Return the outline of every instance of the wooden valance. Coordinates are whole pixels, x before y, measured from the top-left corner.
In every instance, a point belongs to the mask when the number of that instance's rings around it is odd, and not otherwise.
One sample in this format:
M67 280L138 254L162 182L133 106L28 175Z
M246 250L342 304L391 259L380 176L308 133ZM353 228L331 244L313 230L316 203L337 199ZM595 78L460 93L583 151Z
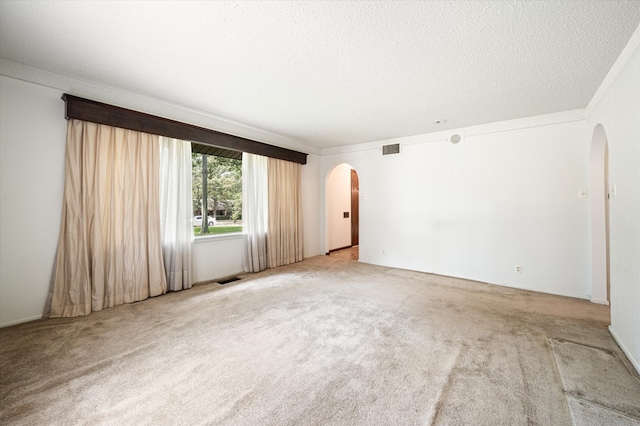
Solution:
M303 164L307 162L307 154L300 152L196 126L136 111L110 105L70 95L65 93L62 97L66 105L66 119L76 119L158 135L189 141L202 145L213 147L220 155L233 158L238 156L237 152L246 152ZM208 151L205 149L200 149L195 152ZM225 156L226 150L235 151L235 153L228 152Z

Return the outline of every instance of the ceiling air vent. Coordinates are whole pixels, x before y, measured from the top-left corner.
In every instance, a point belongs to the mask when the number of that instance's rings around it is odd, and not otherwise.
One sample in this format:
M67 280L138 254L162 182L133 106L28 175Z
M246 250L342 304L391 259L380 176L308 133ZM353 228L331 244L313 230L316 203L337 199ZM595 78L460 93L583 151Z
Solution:
M398 143L399 144L383 145L382 148L382 155L400 154L400 144Z

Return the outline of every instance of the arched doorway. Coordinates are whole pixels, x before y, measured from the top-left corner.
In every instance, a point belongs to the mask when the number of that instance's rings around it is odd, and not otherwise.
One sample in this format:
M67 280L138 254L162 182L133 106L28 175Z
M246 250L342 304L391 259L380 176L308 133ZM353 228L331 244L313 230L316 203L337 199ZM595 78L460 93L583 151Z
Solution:
M599 123L594 129L592 137L590 155L590 188L592 260L592 284L591 301L595 303L609 304L610 298L609 231L609 197L616 194L610 191L608 180L608 143L605 128Z
M355 260L359 258L359 178L356 170L350 164L340 163L329 171L326 180L326 205L327 253Z

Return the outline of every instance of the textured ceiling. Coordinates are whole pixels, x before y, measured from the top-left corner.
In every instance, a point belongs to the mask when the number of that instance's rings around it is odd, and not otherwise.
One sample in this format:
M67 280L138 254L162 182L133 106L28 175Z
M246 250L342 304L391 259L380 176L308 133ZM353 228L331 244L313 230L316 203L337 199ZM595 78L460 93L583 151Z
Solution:
M0 58L72 78L138 94L252 126L322 148L398 137L585 107L640 22L639 1L360 2L26 2L1 1L0 6ZM442 117L446 124L433 123Z

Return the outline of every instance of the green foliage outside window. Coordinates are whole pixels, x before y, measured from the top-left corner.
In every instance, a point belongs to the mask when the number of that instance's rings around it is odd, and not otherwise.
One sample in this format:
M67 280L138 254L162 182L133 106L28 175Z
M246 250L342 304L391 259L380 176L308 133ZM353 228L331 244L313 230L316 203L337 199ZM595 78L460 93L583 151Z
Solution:
M242 206L242 161L225 157L207 156L206 190L208 215L228 220L237 225L241 218ZM192 208L194 216L203 214L203 154L192 153L192 178L193 204ZM238 226L231 226L227 232L238 232ZM220 233L218 232L208 232L198 227L198 233Z

